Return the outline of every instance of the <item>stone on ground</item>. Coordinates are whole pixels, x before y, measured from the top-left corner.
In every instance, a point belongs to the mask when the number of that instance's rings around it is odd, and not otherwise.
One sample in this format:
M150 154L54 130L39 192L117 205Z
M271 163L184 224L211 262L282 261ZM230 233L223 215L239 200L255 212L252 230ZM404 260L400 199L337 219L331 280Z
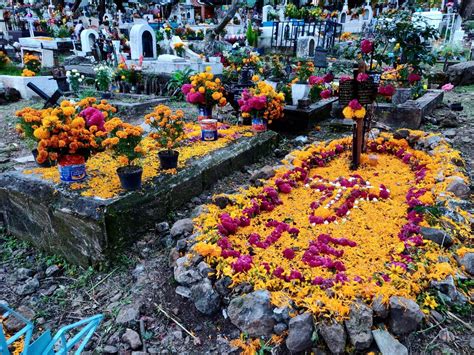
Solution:
M427 239L432 241L436 243L441 246L448 247L449 247L453 244L453 240L451 236L443 230L437 228L425 227L421 227L421 233L424 239Z
M460 264L467 273L474 276L474 253L466 253L459 261Z
M197 310L202 313L206 315L211 315L219 311L220 305L220 296L212 286L208 279L204 279L203 281L191 287L191 297Z
M396 339L388 332L385 330L378 329L372 331L373 336L378 347L382 355L408 355L408 349Z
M450 83L456 86L461 85L467 85L474 84L474 61L466 61L468 62L463 62L453 65L448 68L447 73Z
M389 313L389 309L387 304L384 304L381 296L377 296L374 300L372 304L372 309L374 313L374 316L379 317L377 318L383 319L387 318L387 317Z
M20 320L15 317L7 317L2 323L3 325L9 333L15 333L17 332L23 328L25 324ZM20 314L26 318L30 320L33 320L36 314L33 310L25 306L20 306L16 311Z
M187 218L176 221L171 228L171 229L170 233L172 237L177 238L186 237L192 234L194 227L192 219L188 218Z
M120 309L120 310L116 318L116 323L120 325L125 325L134 324L138 319L140 315L140 311L138 306L133 305L129 305Z
M470 193L470 187L466 184L462 178L455 176L449 178L446 180L449 180L449 184L446 190L446 191L451 192L456 196L463 199L467 199L469 197Z
M373 340L371 329L373 321L373 312L371 308L366 305L362 303L356 303L351 306L351 309L349 319L345 321L345 325L347 329L351 343L355 348L357 350L363 350L369 348Z
M389 325L391 330L395 335L399 335L408 334L416 330L422 322L424 315L420 308L418 304L412 300L401 297L394 296L390 298L390 312Z
M275 322L273 318L273 309L270 300L270 295L268 291L264 290L259 290L245 295L234 298L230 303L227 312L232 323L239 328L242 332L246 332L250 337L271 336Z
M340 354L344 353L346 342L346 338L347 338L345 329L343 324L334 321L332 322L328 322L324 323L319 327L319 331L331 353L336 354Z
M312 314L308 313L304 313L295 317L290 320L289 325L289 329L288 336L286 340L286 345L290 352L299 352L311 348L312 342L312 335L314 327Z
M136 350L140 348L142 346L142 342L138 333L135 331L131 329L127 328L125 332L122 337L122 341L126 343L130 346L132 350Z

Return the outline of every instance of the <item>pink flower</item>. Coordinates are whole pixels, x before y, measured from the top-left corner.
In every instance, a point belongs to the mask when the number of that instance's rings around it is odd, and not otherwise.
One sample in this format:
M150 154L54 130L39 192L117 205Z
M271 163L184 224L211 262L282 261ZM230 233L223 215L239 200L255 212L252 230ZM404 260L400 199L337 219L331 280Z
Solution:
M355 110L360 110L362 107L360 103L359 104L358 100L354 99L355 100L351 100L348 105L352 110L357 111Z
M349 81L353 79L348 75L342 75L339 80L340 83L347 81Z
M309 84L312 85L319 85L324 83L324 79L323 77L315 76L310 76L309 80Z
M332 94L332 91L330 89L327 89L323 90L320 94L321 98L326 99L330 98Z
M441 88L443 91L448 92L452 90L453 90L454 86L453 84L449 83L446 84L441 87Z
M421 80L421 76L415 73L410 73L408 76L408 80L410 84L412 84Z
M369 79L369 75L365 73L359 73L356 78L358 82L364 82L368 80Z
M362 53L367 54L371 53L374 49L374 45L373 42L367 39L365 39L361 41L361 49Z
M383 96L389 97L393 96L395 92L395 88L390 84L388 84L384 86L380 86L378 90L378 93Z
M293 249L289 248L288 248L283 251L283 256L287 259L291 260L295 257L295 253Z
M185 95L186 95L190 92L193 87L192 85L188 83L189 84L184 84L181 89L182 93Z
M196 104L205 104L205 99L204 95L198 92L194 92L194 93L189 92L186 97L186 98L189 103Z
M333 81L334 79L334 75L330 72L326 74L323 78L325 83L329 83Z
M86 122L86 127L89 128L92 126L96 126L98 130L104 131L105 130L104 125L105 121L105 117L101 111L97 109L92 107L89 107L79 113L79 116L84 118Z

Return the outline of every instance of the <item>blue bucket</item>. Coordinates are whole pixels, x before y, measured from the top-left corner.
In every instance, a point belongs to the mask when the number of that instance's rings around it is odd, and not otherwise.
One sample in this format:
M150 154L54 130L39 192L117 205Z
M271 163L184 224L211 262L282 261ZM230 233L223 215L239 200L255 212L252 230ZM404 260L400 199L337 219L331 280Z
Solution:
M87 176L86 171L86 165L84 164L78 164L74 165L58 165L59 172L60 176L60 180L63 182L70 183L83 181Z

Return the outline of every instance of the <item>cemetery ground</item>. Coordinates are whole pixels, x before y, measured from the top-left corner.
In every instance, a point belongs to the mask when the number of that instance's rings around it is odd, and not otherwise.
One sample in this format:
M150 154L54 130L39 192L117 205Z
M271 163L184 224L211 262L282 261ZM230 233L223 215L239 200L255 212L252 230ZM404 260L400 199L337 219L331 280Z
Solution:
M0 302L5 302L32 318L38 327L55 329L89 315L103 313L107 317L87 348L98 353L139 350L145 352L200 353L211 352L228 353L238 350L229 342L240 337L240 331L221 313L208 317L198 312L190 300L177 294L172 265L175 248L181 248L181 240L189 231L189 218L195 217L202 204L211 203L213 195L233 193L239 188L256 183L256 174L276 165L292 150L310 143L347 136L351 132L337 129L327 119L304 136L291 135L283 136L275 152L260 161L216 182L214 186L169 216L167 222L161 223L135 243L133 247L97 269L82 269L53 256L43 254L33 247L0 231ZM422 329L400 339L410 353L473 353L474 347L472 307L464 306L433 313ZM427 118L422 130L441 132L455 148L461 151L471 178L474 164L473 144L474 138L474 86L459 87L445 94L444 103ZM0 171L14 169L22 164L14 159L28 155L28 150L21 145L14 131L14 123L8 119L18 109L32 105L31 100L0 107L0 124ZM184 108L190 118L196 115L189 104L171 103L172 108ZM283 342L281 346L270 345L262 347L276 354L285 353L286 348ZM453 102L461 102L464 107L462 112L452 112L448 105ZM320 341L315 353L319 354L328 353ZM182 222L170 231L175 221ZM42 105L33 103L37 108Z

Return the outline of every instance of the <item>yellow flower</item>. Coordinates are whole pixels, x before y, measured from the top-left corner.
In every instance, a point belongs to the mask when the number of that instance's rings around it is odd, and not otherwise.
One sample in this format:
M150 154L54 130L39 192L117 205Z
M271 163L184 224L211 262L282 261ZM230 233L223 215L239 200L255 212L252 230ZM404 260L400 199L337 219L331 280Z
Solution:
M361 109L354 111L354 114L355 118L360 119L364 118L366 114L366 110L363 106Z
M212 70L211 66L208 66L205 68L206 72L211 72Z
M354 118L354 111L348 106L343 109L343 115L346 119L350 119Z
M434 298L429 295L427 295L424 301L423 305L429 307L431 309L436 309L437 306L438 308L438 304Z
M252 77L252 81L254 82L258 82L260 79L261 78L257 75L253 75Z
M212 98L217 101L218 99L219 101L222 97L222 94L219 92L215 92L212 94Z
M48 139L50 136L50 132L44 128L42 127L40 127L36 129L33 134L38 140L43 139Z
M205 87L201 86L200 88L199 86L199 93L204 94L205 92Z

